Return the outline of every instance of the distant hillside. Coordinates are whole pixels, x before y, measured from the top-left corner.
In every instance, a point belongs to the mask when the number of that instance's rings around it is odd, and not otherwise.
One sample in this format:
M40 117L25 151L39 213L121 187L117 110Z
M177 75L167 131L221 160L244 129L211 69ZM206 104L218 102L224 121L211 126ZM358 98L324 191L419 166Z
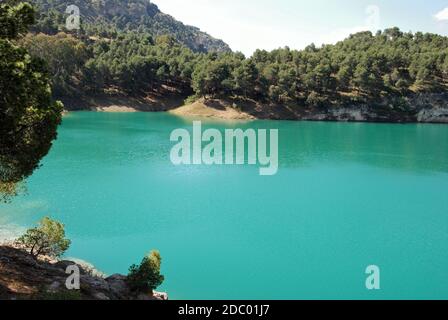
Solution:
M62 0L28 0L32 3L37 5L40 10L40 16L35 31L42 32L49 34L54 34L60 31L64 31L66 16L65 12L68 5L75 5L79 7L82 21L82 30L90 36L113 37L117 32L124 31L137 31L147 32L155 36L168 34L173 36L178 42L188 47L196 52L230 52L231 50L227 44L221 40L215 39L206 33L195 27L185 25L167 14L161 12L156 5L147 0L74 0L70 1Z
M302 50L292 50L287 47L270 51L258 50L248 59L241 53L227 52L216 54L202 53L208 50L227 51L228 47L205 46L211 38L192 27L187 27L161 12L147 0L104 1L100 0L74 0L80 9L83 18L82 29L74 32L64 30L66 3L61 0L33 0L40 5L42 14L34 30L46 33L29 34L19 41L34 56L41 58L47 62L52 76L53 96L63 101L67 108L107 109L106 101L114 100L111 105L114 109L132 106L115 99L137 98L136 105L143 105L143 110L167 110L173 108L173 102L189 97L188 102L204 101L205 107L216 105L222 110L222 103L208 103L212 100L222 101L233 108L258 118L325 120L385 121L402 122L415 121L426 122L446 122L448 118L446 99L448 92L448 37L435 34L403 32L398 27L376 32L362 32L354 34L334 45L309 46ZM191 111L210 112L199 103L187 109ZM94 97L92 103L79 102L80 97L87 101ZM173 36L153 36L168 33Z

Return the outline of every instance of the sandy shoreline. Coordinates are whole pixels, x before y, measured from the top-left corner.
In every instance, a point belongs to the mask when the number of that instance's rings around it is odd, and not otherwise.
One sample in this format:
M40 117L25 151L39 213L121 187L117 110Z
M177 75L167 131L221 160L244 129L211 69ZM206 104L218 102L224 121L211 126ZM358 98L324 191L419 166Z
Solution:
M125 106L111 105L113 106L101 107L94 108L93 111L111 113L130 113L139 112L136 108Z
M186 117L201 118L209 118L227 120L255 120L256 118L249 114L235 109L229 106L224 103L206 104L204 100L202 99L191 104L179 107L179 108L171 110L168 112L174 115Z
M109 113L125 113L148 112L168 112L171 114L182 117L195 118L205 118L221 120L255 120L256 117L247 113L238 110L233 106L230 103L218 100L205 101L203 98L191 104L183 105L180 101L178 105L172 105L168 108L155 108L151 105L137 105L128 101L103 101L90 106L89 111ZM72 110L65 110L63 115L68 115Z
M192 119L209 119L231 121L274 120L313 121L352 122L395 123L448 123L448 105L444 95L429 95L424 99L420 96L409 99L408 103L413 107L412 112L404 112L386 109L381 105L374 108L368 105L352 106L343 106L326 110L316 109L309 110L299 107L283 105L265 105L249 99L200 99L190 104L184 105L184 101L178 97L165 104L159 104L155 101L135 101L135 99L110 97L103 99L96 98L95 103L86 105L88 109L79 109L100 112L119 113L152 112L167 112L176 116ZM78 109L68 109L74 111Z

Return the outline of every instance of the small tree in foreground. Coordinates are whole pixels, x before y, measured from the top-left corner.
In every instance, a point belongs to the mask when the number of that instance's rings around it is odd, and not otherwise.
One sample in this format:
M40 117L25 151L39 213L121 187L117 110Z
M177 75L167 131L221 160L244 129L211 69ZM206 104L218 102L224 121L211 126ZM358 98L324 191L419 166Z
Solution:
M160 274L161 264L161 256L159 251L153 250L150 254L144 257L140 265L132 265L129 270L129 273L127 278L127 282L130 288L133 292L142 293L151 293L158 287L162 284L164 280L164 276Z
M27 230L25 234L15 241L18 245L29 251L30 255L36 259L40 256L43 255L55 258L58 258L63 255L65 251L69 248L71 241L65 238L64 224L46 217L39 222L39 226L31 229Z

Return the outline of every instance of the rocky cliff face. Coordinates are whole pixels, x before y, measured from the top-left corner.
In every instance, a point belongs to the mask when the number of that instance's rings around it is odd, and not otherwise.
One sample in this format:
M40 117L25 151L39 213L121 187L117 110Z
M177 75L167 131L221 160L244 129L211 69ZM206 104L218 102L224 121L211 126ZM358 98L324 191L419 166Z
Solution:
M95 271L89 266L80 262L66 261L36 261L25 252L10 246L4 245L0 247L0 300L23 299L66 300L165 300L169 299L166 293L143 294L137 295L131 293L126 283L126 276L118 274L106 277ZM69 274L66 274L67 267L77 265L81 273L80 280L81 290L68 290L65 284Z
M373 105L365 105L354 107L341 108L333 110L329 110L323 117L328 120L345 121L360 121L383 122L406 122L429 123L448 123L448 94L444 93L428 93L424 94L417 94L407 97L400 101L393 101L385 100Z
M334 121L357 122L380 122L403 123L448 123L448 93L426 93L424 94L414 94L400 100L393 101L385 99L374 104L366 104L341 106L337 107L308 109L297 107L273 106L257 106L248 112L257 118L266 119L283 119L313 121Z
M416 123L448 123L448 93L443 93L433 94L415 94L405 98L391 100L385 99L372 104L364 104L337 106L322 108L309 108L297 105L288 106L263 104L252 100L224 99L202 99L190 106L185 106L171 112L178 115L214 117L230 119L261 119L284 120L360 122ZM202 106L199 109L196 105Z
M448 123L448 94L427 94L423 95L417 95L409 100L410 105L414 107L416 114L416 121L423 123Z

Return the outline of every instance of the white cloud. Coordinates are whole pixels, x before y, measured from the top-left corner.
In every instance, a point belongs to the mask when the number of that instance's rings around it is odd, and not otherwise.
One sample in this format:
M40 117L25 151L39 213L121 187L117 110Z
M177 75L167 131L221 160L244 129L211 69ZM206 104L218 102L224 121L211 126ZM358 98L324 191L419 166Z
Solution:
M436 14L435 17L438 21L448 21L448 7L444 9Z
M315 43L320 44L333 44L339 41L341 41L348 37L349 35L365 31L370 31L374 33L380 29L381 22L380 9L378 6L371 5L366 8L365 12L367 15L364 25L357 26L348 28L341 28L334 30L329 33L322 36L318 39L320 40Z
M359 33L357 32L369 31L369 28L365 26L356 26L358 27L348 28L342 28L334 30L327 34L323 35L316 41L314 42L318 45L327 44L334 44L345 39L352 34Z

